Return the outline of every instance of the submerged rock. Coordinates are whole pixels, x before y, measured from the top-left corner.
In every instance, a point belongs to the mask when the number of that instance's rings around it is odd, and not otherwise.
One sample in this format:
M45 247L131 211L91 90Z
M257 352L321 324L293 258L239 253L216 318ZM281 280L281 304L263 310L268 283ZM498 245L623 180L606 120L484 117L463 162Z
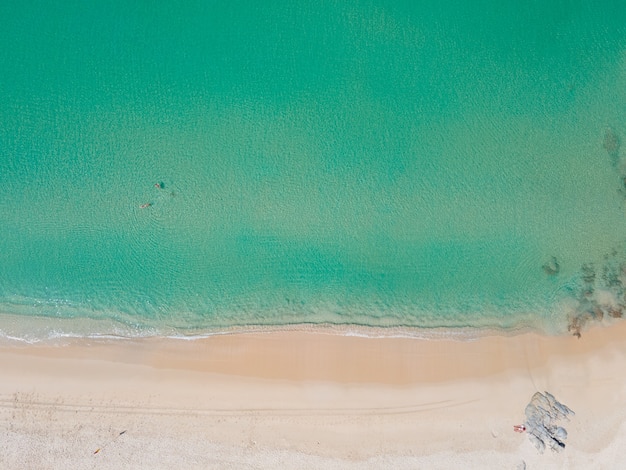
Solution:
M550 260L542 266L543 269L546 274L553 276L553 275L557 275L560 271L560 266L556 258L557 257L552 256Z
M557 426L557 422L563 419L569 420L569 416L575 414L569 407L557 401L553 395L546 391L545 394L538 392L533 395L530 402L525 408L526 420L525 425L531 442L538 450L542 454L547 446L557 452L562 450L565 446L564 442L567 438L567 432L563 427Z
M611 289L619 289L623 287L622 281L620 277L621 273L619 267L610 264L606 264L603 268L602 278L604 282L605 286Z
M591 264L587 263L582 266L581 269L583 282L586 284L590 284L591 285L595 283L596 274L594 266Z
M604 310L602 310L602 308L595 306L592 312L592 315L594 319L594 320L601 321L604 317Z
M621 143L618 135L615 130L610 127L605 130L603 141L603 148L607 151L608 155L612 158L614 164L616 164L619 157L619 152Z
M583 329L587 323L595 318L594 310L579 310L569 317L568 326L568 330L571 334L579 339L581 338L581 334Z

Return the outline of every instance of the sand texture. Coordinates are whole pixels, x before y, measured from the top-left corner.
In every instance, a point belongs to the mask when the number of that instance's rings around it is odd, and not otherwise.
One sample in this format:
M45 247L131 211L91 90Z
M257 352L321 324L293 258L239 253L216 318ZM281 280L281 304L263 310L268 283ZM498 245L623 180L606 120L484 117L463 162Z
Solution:
M168 339L114 340L67 340L62 344L6 344L0 346L0 468L54 469L81 468L196 468L201 469L312 468L346 469L411 468L447 469L454 468L619 468L625 464L626 428L623 424L626 413L626 322L585 331L580 341L573 337L546 337L531 333L514 336L489 336L467 341L400 338L370 338L301 331L231 334L191 341ZM569 434L564 451L539 453L524 434L513 433L513 425L524 422L524 409L535 392L547 390L577 413L570 421L563 423Z

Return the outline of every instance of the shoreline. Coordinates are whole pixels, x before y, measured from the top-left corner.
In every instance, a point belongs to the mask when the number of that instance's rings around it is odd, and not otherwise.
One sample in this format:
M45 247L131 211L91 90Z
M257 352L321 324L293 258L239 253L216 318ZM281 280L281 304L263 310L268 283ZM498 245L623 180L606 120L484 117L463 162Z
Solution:
M40 316L25 316L14 314L0 313L0 344L49 344L86 339L94 340L103 339L127 341L149 339L163 339L197 341L215 336L247 334L269 334L291 332L303 332L325 334L340 336L351 336L378 339L385 338L402 338L432 340L451 339L461 341L471 341L487 336L513 336L530 333L552 337L572 335L566 327L565 319L560 326L553 325L549 328L523 321L513 327L489 326L448 326L424 327L402 325L398 326L374 326L351 323L300 323L268 325L238 325L190 330L171 328L167 330L158 330L154 328L133 328L126 324L86 318L64 318ZM606 327L618 321L593 321L582 330L599 326ZM108 328L96 328L105 324L109 324ZM79 324L80 328L68 328ZM103 333L92 333L103 329Z
M293 331L216 335L192 341L162 338L145 338L114 341L99 339L71 340L60 344L0 344L2 417L0 423L8 438L0 458L0 466L40 468L97 467L168 468L175 464L198 468L269 468L279 463L286 468L379 468L383 464L402 468L484 468L485 463L511 469L524 462L531 468L583 468L599 461L612 465L621 460L614 450L626 442L625 411L621 405L626 382L621 372L626 364L626 321L607 327L592 327L580 339L570 336L553 337L530 333L508 336L483 336L473 340L358 337L307 331ZM525 436L514 433L511 426L524 421L524 408L534 392L547 390L577 413L565 426L570 435L564 452L539 454ZM31 449L27 462L17 449ZM115 443L93 455L108 440Z

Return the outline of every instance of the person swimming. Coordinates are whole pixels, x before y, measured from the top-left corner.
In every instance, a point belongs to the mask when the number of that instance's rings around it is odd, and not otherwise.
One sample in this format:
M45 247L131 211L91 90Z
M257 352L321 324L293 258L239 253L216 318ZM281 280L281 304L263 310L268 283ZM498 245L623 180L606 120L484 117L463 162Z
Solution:
M165 189L165 185L164 182L158 182L154 184L154 188L155 187L158 189Z
M151 202L147 202L149 203L145 203L140 206L141 210L142 209L152 206L154 204Z

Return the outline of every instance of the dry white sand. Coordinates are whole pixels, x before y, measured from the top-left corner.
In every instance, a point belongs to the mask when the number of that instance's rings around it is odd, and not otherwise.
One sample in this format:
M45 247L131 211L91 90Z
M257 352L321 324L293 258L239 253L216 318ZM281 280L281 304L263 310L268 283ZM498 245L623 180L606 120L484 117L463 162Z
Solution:
M0 469L220 468L346 469L563 468L626 468L626 322L584 332L582 339L524 334L511 337L491 336L469 341L353 337L301 331L223 335L194 341L155 339L131 340L74 340L62 345L0 344ZM534 392L548 390L577 413L565 426L570 435L562 453L539 454L524 435L513 433L512 426L524 421L524 409Z

